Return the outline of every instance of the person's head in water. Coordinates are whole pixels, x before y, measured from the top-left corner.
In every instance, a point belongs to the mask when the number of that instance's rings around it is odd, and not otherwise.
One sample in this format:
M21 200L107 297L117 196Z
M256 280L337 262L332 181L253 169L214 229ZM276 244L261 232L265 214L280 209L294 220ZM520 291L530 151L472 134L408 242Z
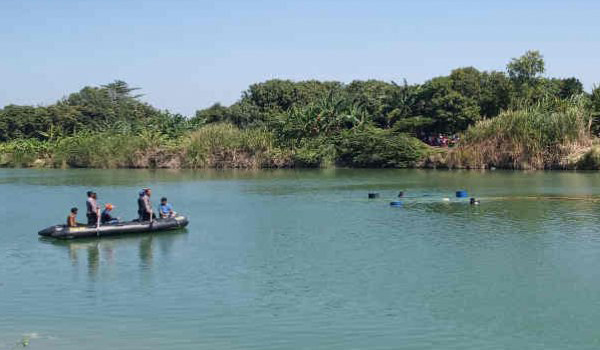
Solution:
M161 200L161 204L167 204L167 198L166 197L162 197Z
M401 190L398 194L398 197L403 197L404 196L404 192L402 191Z
M476 198L470 198L470 204L472 205L476 205L480 203L480 201L475 199Z
M70 212L75 215L77 214L78 210L78 208L74 207L72 208L71 208Z

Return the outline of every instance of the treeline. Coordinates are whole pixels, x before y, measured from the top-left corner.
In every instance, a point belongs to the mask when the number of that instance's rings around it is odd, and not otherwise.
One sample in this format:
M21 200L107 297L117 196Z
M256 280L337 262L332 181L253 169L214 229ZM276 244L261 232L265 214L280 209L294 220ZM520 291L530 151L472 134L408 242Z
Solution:
M196 112L195 119L204 122L228 121L240 127L266 125L275 130L297 134L312 136L326 132L330 129L349 128L358 124L368 124L381 129L393 129L399 132L417 133L454 133L463 131L478 121L497 116L502 110L518 108L549 98L567 99L584 93L582 83L576 78L548 78L541 76L545 71L544 61L539 52L531 51L508 63L506 71L480 71L473 67L459 68L452 71L448 76L436 77L422 84L409 85L405 82L401 84L374 80L356 81L346 84L336 82L272 80L250 86L239 101L228 107L217 104L207 109ZM592 94L598 105L600 101L600 90L595 89ZM301 133L302 127L308 124L312 126Z
M44 148L34 157L52 159L51 166L58 166L57 159L62 166L135 167L153 166L184 167L219 166L261 167L274 166L315 166L330 165L376 167L400 167L424 164L424 160L438 151L418 141L429 135L464 133L470 126L495 118L508 111L526 110L539 105L549 105L547 101L571 101L590 115L589 131L599 131L600 89L596 88L588 95L577 78L544 78L545 62L538 51L529 51L522 56L511 60L504 71L480 71L472 67L454 69L448 76L437 77L420 84L397 83L372 80L351 82L270 80L250 86L236 103L229 106L216 104L189 117L160 110L140 101L137 90L121 80L98 87L86 87L49 106L7 106L0 110L0 142L4 142L4 164L10 164L9 156L16 154L29 142L32 149ZM68 139L82 140L99 134L126 138L129 143L139 139L128 152L139 155L158 154L163 160L99 162L92 157L109 157L118 150L107 151L101 155L89 149L87 162L69 160L71 153L83 152L74 146L60 158L52 149L61 149ZM252 137L261 138L263 147L253 147ZM101 147L102 139L95 137L96 142L84 147ZM200 143L203 154L191 145ZM478 160L478 164L488 165L485 160ZM237 144L225 138L237 138Z
M79 91L68 96L49 106L27 106L9 105L0 110L0 142L21 139L51 140L63 137L76 135L83 132L97 132L112 131L126 133L139 133L143 131L149 131L164 134L170 137L177 137L194 128L189 119L181 115L159 110L139 100L142 95L134 94L140 88L132 88L124 81L117 81L98 87L85 87Z

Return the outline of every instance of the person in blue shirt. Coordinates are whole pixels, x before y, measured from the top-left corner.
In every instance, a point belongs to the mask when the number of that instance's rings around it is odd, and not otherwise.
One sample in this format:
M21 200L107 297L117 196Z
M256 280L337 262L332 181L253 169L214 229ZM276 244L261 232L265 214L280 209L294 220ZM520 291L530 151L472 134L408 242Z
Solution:
M176 215L171 204L167 202L167 198L162 196L159 208L159 213L161 218L166 218L175 217Z

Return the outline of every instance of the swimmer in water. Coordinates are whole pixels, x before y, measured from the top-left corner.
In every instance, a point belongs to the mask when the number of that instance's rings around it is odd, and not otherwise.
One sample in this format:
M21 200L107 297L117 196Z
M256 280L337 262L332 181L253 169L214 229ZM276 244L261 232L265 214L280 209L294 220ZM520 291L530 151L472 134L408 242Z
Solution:
M479 205L480 203L480 201L475 199L476 198L470 198L470 205Z

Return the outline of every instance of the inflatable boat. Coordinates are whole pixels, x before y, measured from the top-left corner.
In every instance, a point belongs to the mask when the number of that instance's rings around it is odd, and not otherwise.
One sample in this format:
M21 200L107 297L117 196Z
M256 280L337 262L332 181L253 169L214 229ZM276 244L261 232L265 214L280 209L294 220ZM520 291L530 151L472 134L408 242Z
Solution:
M57 225L46 228L38 232L40 236L64 239L68 239L113 236L126 234L145 233L178 229L186 227L189 222L186 216L178 216L171 218L158 219L151 221L136 221L120 222L112 224L106 224L98 226L85 226L69 227L65 225Z

